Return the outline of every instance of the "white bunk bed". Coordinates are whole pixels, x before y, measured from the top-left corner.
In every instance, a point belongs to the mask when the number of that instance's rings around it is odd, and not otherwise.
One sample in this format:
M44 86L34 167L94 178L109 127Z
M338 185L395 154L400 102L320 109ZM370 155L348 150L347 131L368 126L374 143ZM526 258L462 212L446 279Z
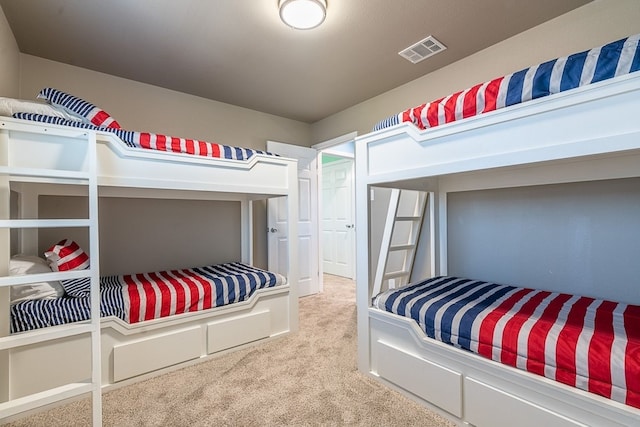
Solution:
M237 201L241 206L241 263L252 264L252 201L286 196L288 209L288 235L297 235L297 166L295 160L272 155L254 154L247 160L230 160L128 147L113 133L0 117L0 175L2 202L0 265L0 347L0 420L8 420L23 412L84 393L93 392L94 425L101 422L100 392L202 361L258 341L278 337L297 330L298 323L296 238L288 240L288 268L285 285L258 290L246 301L214 308L130 324L113 317L99 319L96 298L91 326L62 325L11 335L8 327L9 300L8 285L16 284L16 276L8 276L12 229L19 229L19 251L37 256L37 229L44 227L86 227L93 230L90 246L92 289L97 288L99 262L97 236L98 223L96 205L101 198L114 197ZM87 180L93 181L95 201L88 220L17 220L10 217L9 208L10 191L19 193L18 210L21 218L38 218L38 195L79 195L92 197L91 190L87 191ZM76 272L57 272L40 275L40 280L60 280L79 276ZM68 384L80 385L70 391Z
M432 408L460 425L489 426L627 426L640 424L640 409L493 361L428 337L415 320L373 307L372 300L376 295L371 272L375 270L369 253L372 231L370 192L376 187L418 190L429 193L428 217L424 226L431 231L426 242L428 258L414 261L425 264L431 276L451 274L448 241L454 224L448 223L448 201L454 193L480 190L514 188L561 183L575 183L640 177L640 73L636 72L450 123L422 131L410 123L395 124L356 138L356 190L358 242L364 242L357 258L358 363L360 370ZM637 279L609 293L627 304L640 305ZM492 280L485 277L469 277L473 279ZM425 277L413 277L414 282Z

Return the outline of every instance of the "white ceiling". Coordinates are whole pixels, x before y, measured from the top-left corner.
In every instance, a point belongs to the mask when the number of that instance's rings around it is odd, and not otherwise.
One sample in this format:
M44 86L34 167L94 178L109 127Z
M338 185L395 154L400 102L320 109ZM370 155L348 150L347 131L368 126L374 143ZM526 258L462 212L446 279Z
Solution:
M592 0L328 0L327 19L321 27L307 31L291 30L279 20L277 0L0 0L0 4L12 29L21 52L121 77L305 122L312 123L412 80L587 3ZM431 34L448 47L445 51L414 65L399 56L397 52Z

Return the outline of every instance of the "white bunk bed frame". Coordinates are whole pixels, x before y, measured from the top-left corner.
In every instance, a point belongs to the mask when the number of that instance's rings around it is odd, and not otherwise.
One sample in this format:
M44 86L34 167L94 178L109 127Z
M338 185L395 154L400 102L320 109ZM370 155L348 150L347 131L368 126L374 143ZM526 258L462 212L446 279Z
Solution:
M364 242L357 259L358 365L360 370L428 406L460 425L491 426L621 426L640 425L640 410L481 357L428 338L413 320L393 315L371 307L373 288L369 251L370 227L369 193L374 186L426 191L430 193L430 260L430 270L433 275L447 275L447 192L636 177L640 176L640 73L635 73L438 127L422 132L410 124L401 124L358 137L356 141L356 172L357 242ZM640 305L640 293L637 301L629 301Z
M128 148L113 134L32 122L2 117L0 121L0 195L3 199L0 226L0 322L0 421L10 420L41 407L93 391L93 424L101 425L101 391L124 385L209 359L253 343L282 336L298 330L297 255L297 239L288 239L288 260L287 283L278 287L259 290L247 301L217 308L131 324L115 318L100 319L94 315L91 324L75 331L71 325L65 325L8 336L9 285L14 283L16 276L8 277L8 262L10 255L10 228L19 229L20 252L37 255L37 228L42 227L87 226L97 233L90 240L91 271L95 276L94 290L98 285L98 259L97 207L88 220L9 220L9 190L19 193L20 218L38 218L38 195L87 195L86 179L97 181L95 203L102 197L123 197L238 201L241 205L241 262L252 263L252 201L287 196L288 236L297 236L298 197L296 160L281 157L255 154L246 162ZM49 273L39 280L59 280L75 273ZM67 384L79 385L71 391Z

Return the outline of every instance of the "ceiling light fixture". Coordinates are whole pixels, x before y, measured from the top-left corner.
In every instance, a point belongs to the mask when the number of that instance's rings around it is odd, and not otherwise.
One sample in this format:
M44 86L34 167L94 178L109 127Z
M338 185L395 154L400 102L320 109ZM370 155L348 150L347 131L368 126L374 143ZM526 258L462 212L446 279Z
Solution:
M326 16L326 9L327 5L325 0L279 0L280 17L285 24L295 29L299 29L304 30L316 28L323 22Z

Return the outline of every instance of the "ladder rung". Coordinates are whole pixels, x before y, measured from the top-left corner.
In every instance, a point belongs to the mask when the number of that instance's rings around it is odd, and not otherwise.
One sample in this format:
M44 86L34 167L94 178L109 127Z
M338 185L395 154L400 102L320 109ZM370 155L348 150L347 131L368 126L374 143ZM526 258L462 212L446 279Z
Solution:
M401 277L405 277L410 275L410 272L406 271L395 271L397 272L393 272L384 274L383 279L383 280Z
M14 415L46 405L88 393L92 392L94 388L93 383L71 383L65 385L41 392L18 398L6 402L0 403L0 419L6 418Z
M415 249L416 245L414 244L407 244L403 245L394 245L389 247L389 251L399 251Z
M420 216L398 216L394 218L397 221L419 221L423 218Z
M32 219L30 220L0 220L0 228L51 228L74 227L89 227L91 223L89 219L48 219L44 220L40 219Z
M81 278L86 277L91 277L92 271L91 269L86 269L82 270L75 270L67 271L36 274L32 274L9 276L4 276L0 277L0 287L5 286L11 286L50 281L56 281Z
M66 337L88 333L92 333L93 325L84 323L77 324L69 324L34 330L4 337L0 337L0 350L4 350L37 343L53 340Z
M0 166L0 174L3 174L11 176L32 177L45 178L71 179L88 180L90 176L89 173L80 171L57 170L53 169L29 168L10 167L4 166Z

